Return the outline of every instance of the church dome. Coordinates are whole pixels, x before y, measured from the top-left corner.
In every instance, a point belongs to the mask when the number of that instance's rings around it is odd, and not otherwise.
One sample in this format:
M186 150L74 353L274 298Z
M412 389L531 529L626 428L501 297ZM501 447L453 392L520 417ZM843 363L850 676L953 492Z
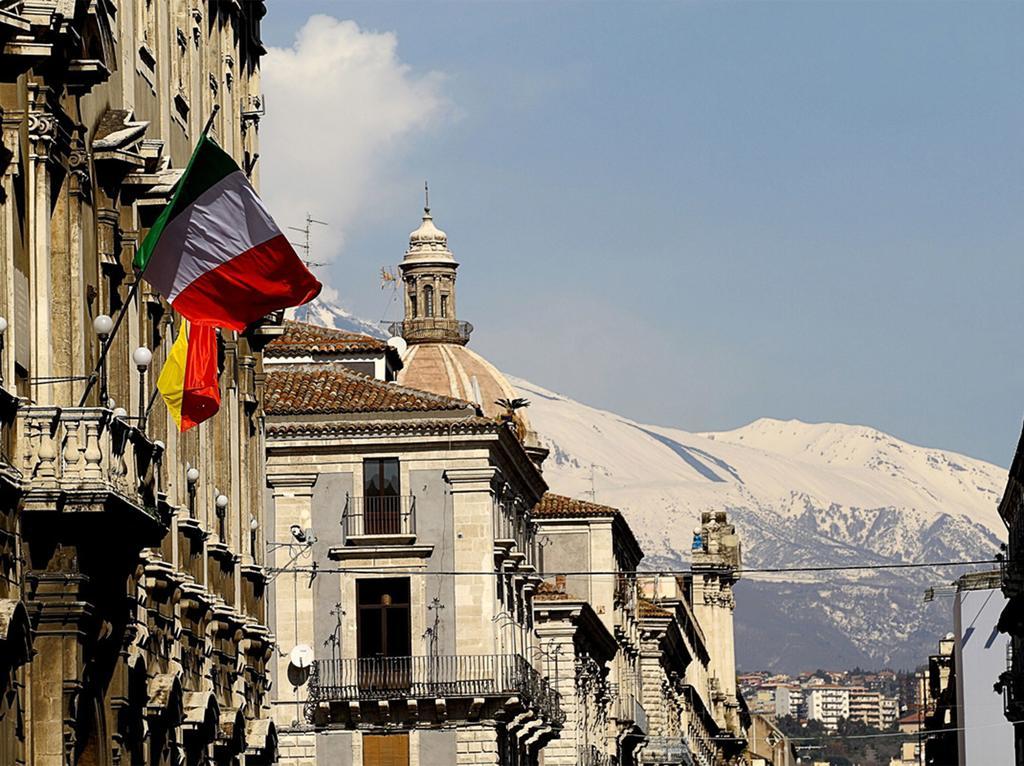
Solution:
M413 260L426 256L432 260L440 258L448 260L454 260L453 254L448 250L447 241L447 234L435 226L429 208L425 208L421 224L418 228L411 233L409 239L409 247L405 256L405 260Z
M397 381L400 385L478 403L486 416L498 419L506 414L506 409L495 402L500 399L512 400L519 395L502 373L485 359L472 350L462 345L445 343L421 343L408 345L403 356L403 368L398 374ZM521 423L525 432L529 432L529 424L524 414L524 409L516 411L516 417Z

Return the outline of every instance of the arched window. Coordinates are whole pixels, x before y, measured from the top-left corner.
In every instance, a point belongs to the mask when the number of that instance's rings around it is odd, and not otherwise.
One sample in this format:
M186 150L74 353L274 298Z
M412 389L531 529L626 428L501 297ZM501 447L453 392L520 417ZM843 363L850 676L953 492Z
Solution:
M441 298L440 307L440 312L441 318L447 318L448 314L448 294L442 293L440 297Z
M434 300L433 287L429 285L424 287L424 308L426 317L434 317Z

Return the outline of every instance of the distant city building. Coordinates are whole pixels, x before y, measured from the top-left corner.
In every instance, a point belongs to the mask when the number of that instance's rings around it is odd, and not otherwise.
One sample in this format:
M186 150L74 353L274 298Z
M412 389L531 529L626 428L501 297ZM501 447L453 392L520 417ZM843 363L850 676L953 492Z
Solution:
M807 719L821 722L824 727L831 730L835 730L840 720L850 717L850 690L841 686L824 684L819 686L809 687L806 692Z
M800 717L804 715L805 705L805 699L803 690L797 685L780 685L775 687L775 715L778 717L788 716L795 717Z
M929 657L926 677L924 717L923 722L925 763L929 766L958 766L957 735L959 720L956 698L956 676L954 652L955 636L950 632L939 643L939 651Z

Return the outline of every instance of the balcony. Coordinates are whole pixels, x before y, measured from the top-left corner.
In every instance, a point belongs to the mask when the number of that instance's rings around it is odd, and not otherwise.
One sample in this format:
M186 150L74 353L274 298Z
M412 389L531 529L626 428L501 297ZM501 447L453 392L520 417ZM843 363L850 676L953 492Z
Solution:
M493 502L494 545L496 558L501 561L507 558L514 560L520 565L525 564L532 565L536 560L535 550L536 542L535 527L526 509L513 500L495 498Z
M644 745L640 754L639 763L646 764L694 766L695 762L686 737L682 736L672 737L668 736L650 737Z
M123 533L122 521L133 524L156 536L151 545L158 545L166 528L157 509L157 474L161 448L148 440L144 434L125 420L115 419L106 408L62 408L50 406L26 406L18 410L18 449L21 473L31 483L26 499L26 510L72 512L115 511L119 519L111 519L112 529ZM94 537L101 530L93 528Z
M307 718L313 724L346 723L339 716L354 723L361 718L373 716L392 722L428 721L438 724L451 719L477 720L489 717L531 718L550 727L559 727L564 721L559 696L521 655L449 655L318 660L313 663L309 684Z
M1024 669L1015 661L1012 637L1006 648L1006 670L1000 674L998 681L995 685L996 692L1002 691L1003 696L1004 716L1011 721L1017 721L1024 718Z
M451 343L466 345L474 328L470 323L453 319L430 317L423 317L392 323L389 327L389 331L392 336L400 336L409 343L426 342Z
M416 538L416 498L412 496L395 496L369 497L347 496L342 518L343 535L346 546L412 545Z
M632 729L634 734L642 736L649 731L649 724L646 709L633 694L619 694L616 698L615 716L620 724L627 726Z

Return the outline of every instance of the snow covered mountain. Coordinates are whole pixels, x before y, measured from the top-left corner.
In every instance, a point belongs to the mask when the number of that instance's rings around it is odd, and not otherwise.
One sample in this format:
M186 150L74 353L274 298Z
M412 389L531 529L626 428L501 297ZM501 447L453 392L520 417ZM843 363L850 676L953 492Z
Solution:
M381 324L369 322L354 315L322 296L306 304L295 309L294 319L300 321L346 331L367 334L384 340L387 336Z
M868 427L761 419L737 430L718 433L689 433L678 429L645 425L579 403L523 380L511 379L521 394L531 400L528 416L550 454L544 476L555 491L595 499L623 510L644 546L649 566L684 568L693 528L702 510L727 509L742 534L745 566L760 568L992 558L1006 531L995 509L1007 475L1003 468L952 453L915 446ZM922 603L923 588L951 581L963 569L861 571L823 574L783 573L748 575L737 588L737 643L740 667L792 671L824 667L912 667L925 660L938 636L951 629L949 602Z
M668 427L645 425L580 403L524 380L509 378L531 405L526 414L550 453L544 475L553 490L622 508L644 548L648 567L685 568L693 531L702 510L727 509L742 535L746 568L871 564L992 558L1006 532L995 508L1007 480L1004 468L949 452L915 446L868 427L761 419L731 432L691 433ZM952 581L964 568L747 574L737 587L737 658L741 668L791 672L814 668L890 667L911 668L925 661L939 636L952 629L950 600L922 603L923 589ZM328 294L295 311L300 320L384 338L383 328L353 315L334 304Z

